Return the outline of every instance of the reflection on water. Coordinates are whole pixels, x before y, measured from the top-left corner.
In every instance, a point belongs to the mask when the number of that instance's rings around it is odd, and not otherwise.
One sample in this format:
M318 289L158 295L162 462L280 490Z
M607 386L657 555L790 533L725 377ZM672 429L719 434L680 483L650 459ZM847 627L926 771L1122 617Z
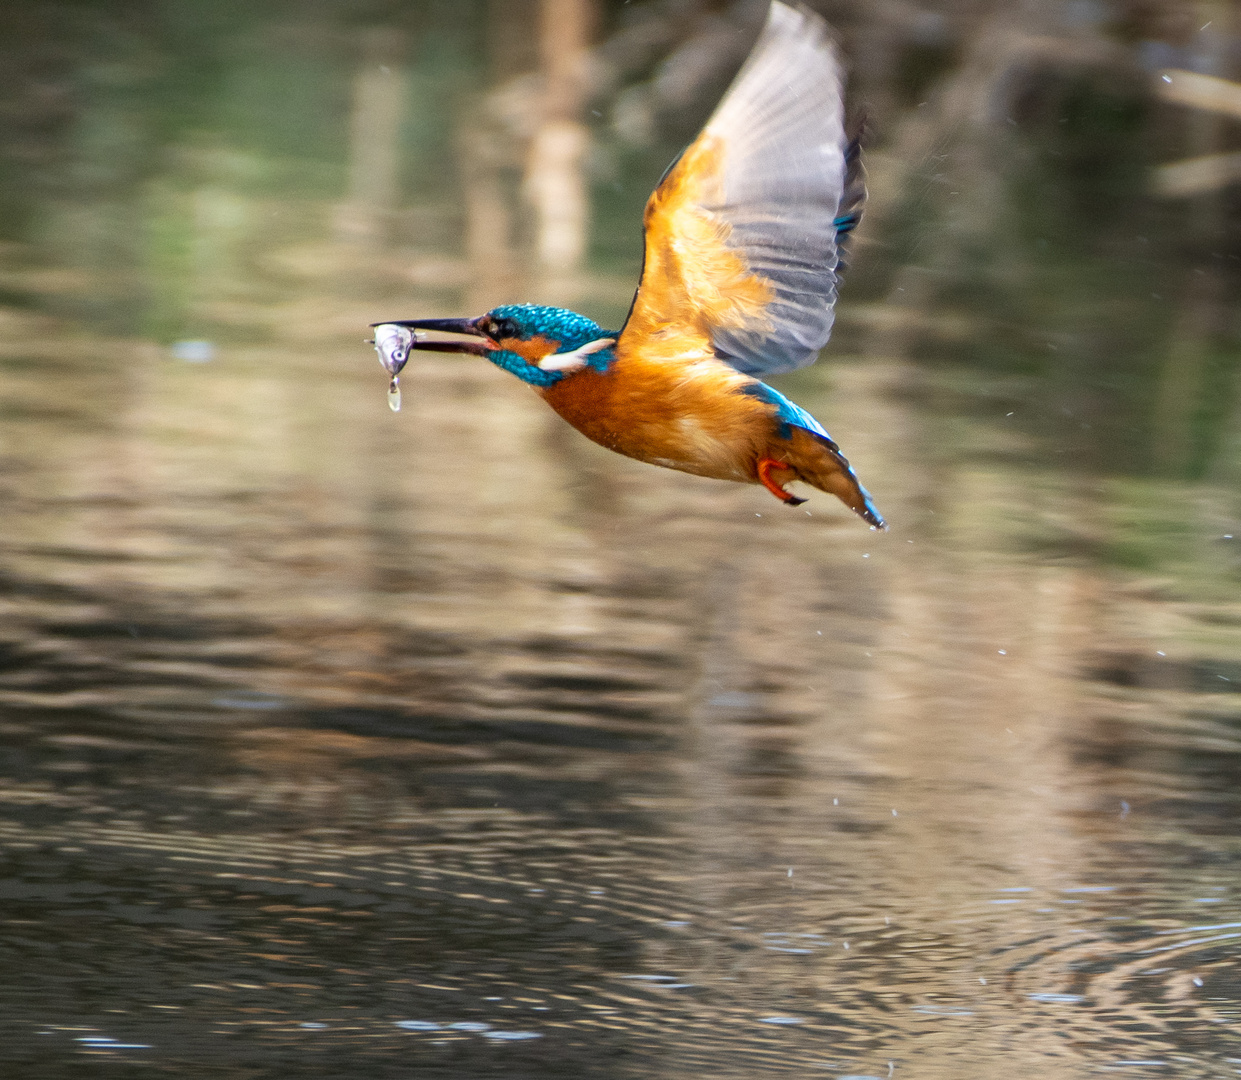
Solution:
M1241 787L1241 544L1232 225L1226 193L1174 205L1145 193L1144 166L1189 152L1139 78L1038 69L1012 103L1014 134L964 128L883 212L858 262L831 361L782 383L846 445L895 527L879 536L822 497L793 512L758 491L647 468L588 445L505 374L464 357L416 355L403 374L404 410L390 414L365 327L394 314L472 313L480 302L538 296L520 277L522 144L484 88L529 101L488 49L488 27L533 34L518 5L415 5L389 36L343 1L285 21L261 7L158 5L139 27L103 5L16 4L5 84L0 402L0 800L3 1062L26 1078L76 1075L96 1058L152 1076L928 1076L1231 1075L1241 1067L1237 794ZM629 231L671 145L629 146L603 120L596 132L594 262L563 289L608 325L623 317L641 240ZM604 89L657 128L661 90L638 46L692 53L693 28L602 12L607 59L632 85ZM895 72L874 170L880 188L925 90L957 70L928 43L923 83ZM877 27L843 11L845 40L875 56ZM357 134L400 131L397 149Z

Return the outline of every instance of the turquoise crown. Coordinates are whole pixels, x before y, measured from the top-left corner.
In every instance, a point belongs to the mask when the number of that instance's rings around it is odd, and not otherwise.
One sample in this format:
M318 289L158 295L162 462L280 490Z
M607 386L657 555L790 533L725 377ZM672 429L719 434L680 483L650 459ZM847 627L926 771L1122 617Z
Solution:
M496 307L488 313L493 319L511 321L520 332L517 336L523 339L541 336L561 343L556 352L569 352L599 338L615 336L587 317L566 309L532 304L515 304Z

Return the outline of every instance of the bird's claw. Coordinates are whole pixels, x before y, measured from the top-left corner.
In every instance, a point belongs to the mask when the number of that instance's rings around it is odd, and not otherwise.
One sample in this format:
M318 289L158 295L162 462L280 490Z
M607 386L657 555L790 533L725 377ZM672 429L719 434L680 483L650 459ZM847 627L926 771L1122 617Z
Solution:
M769 458L761 458L757 465L757 474L759 482L784 503L791 506L797 506L807 501L788 492L770 476L771 470L776 469L795 472L787 462Z

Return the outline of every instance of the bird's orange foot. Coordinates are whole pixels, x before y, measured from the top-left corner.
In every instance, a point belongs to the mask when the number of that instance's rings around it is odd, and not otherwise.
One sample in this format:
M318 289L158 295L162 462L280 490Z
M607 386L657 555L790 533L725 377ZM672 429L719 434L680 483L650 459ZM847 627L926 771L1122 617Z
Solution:
M783 489L780 484L773 480L770 474L773 469L794 472L786 462L768 458L761 458L757 465L757 473L760 483L775 496L788 505L795 506L802 504L807 500L795 496Z

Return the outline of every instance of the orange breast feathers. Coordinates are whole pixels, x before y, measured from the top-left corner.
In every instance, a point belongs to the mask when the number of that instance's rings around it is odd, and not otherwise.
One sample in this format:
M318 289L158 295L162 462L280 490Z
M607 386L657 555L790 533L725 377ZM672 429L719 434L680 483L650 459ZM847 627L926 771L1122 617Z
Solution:
M669 357L667 347L688 342L666 341L652 342L646 350L621 352L605 373L585 368L540 391L552 408L587 437L611 450L646 462L704 476L746 482L754 479L756 463L773 431L772 406L736 391L752 381L700 348Z

